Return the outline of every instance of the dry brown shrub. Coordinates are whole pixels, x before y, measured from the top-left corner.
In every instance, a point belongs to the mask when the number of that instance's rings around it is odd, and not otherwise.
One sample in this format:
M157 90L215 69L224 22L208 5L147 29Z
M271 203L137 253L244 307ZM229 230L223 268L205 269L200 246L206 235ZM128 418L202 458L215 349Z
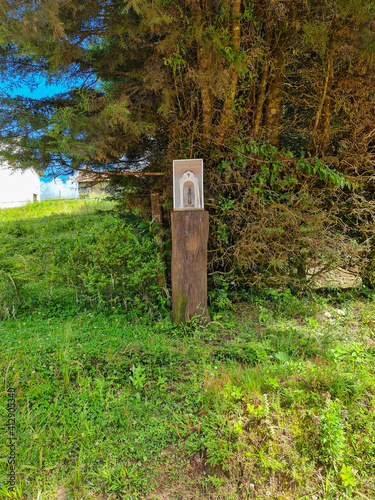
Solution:
M264 196L264 192L256 192L239 183L225 183L224 187L217 178L215 198L210 199L211 219L211 235L209 255L210 272L222 272L243 285L250 286L288 286L299 290L313 285L322 274L340 268L347 268L358 263L364 254L366 245L360 244L352 237L348 224L340 218L340 208L334 195L335 189L321 186L317 187L316 181L306 180L280 196Z

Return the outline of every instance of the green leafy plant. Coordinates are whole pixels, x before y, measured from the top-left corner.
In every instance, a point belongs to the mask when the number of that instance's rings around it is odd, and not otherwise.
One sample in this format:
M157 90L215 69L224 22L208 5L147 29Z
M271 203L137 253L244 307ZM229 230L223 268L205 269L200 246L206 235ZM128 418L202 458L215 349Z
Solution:
M236 447L235 440L233 441L231 437L231 430L228 420L224 417L210 413L204 420L202 424L202 431L204 436L203 443L207 452L207 459L208 463L214 466L221 465L224 469L228 469L230 457L234 455L233 454ZM233 432L233 437L235 437L235 432Z
M340 475L342 482L343 487L346 489L350 490L356 487L357 483L355 475L355 472L352 467L343 464L341 469L340 471Z
M135 366L133 365L131 369L132 374L129 378L136 391L138 391L136 394L139 399L140 397L140 393L144 388L147 379L145 367L144 367L140 365Z
M83 239L78 235L56 249L55 258L55 280L66 280L75 291L78 302L101 308L119 306L134 313L154 310L165 302L158 281L158 276L163 265L161 261L154 242L150 235L139 238L133 229L116 218L109 217L87 237Z
M332 466L337 470L343 459L345 447L345 437L344 426L341 415L341 408L339 404L331 400L328 399L326 408L322 411L320 419L320 426L319 439L321 443L322 451L322 457L323 461Z
M232 302L229 297L230 282L230 278L226 278L220 275L216 274L213 276L212 283L208 295L209 304L213 310L219 310L231 308L233 306Z

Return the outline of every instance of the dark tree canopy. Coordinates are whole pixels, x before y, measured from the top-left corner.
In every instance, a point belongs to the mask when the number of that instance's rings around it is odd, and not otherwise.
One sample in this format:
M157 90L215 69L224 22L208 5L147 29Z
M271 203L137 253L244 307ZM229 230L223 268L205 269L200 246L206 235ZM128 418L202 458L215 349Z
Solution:
M3 91L0 103L1 154L19 166L53 167L57 172L81 169L122 171L137 164L150 170L170 173L173 158L204 157L207 174L208 204L214 218L214 246L227 245L220 266L228 272L243 266L250 272L265 266L270 273L293 261L297 272L305 260L303 239L292 257L287 253L272 266L266 257L238 264L239 239L220 223L224 200L235 200L224 209L225 215L244 237L251 221L245 217L246 210L260 202L263 206L294 205L304 192L319 202L314 208L301 209L296 229L304 222L306 210L322 214L332 203L337 209L342 223L351 225L352 235L340 228L340 235L366 241L372 236L357 227L367 227L372 219L371 205L374 189L374 98L375 5L371 0L105 0L25 0L0 0L0 64L3 78L33 82L40 73L53 81L73 82L71 91L50 99L11 98ZM158 189L166 200L170 198L170 184L160 177L147 181L147 189ZM273 214L268 223L288 232L291 225L278 226ZM361 207L354 217L341 207ZM328 227L315 219L310 228ZM350 191L352 185L356 186L357 206Z
M345 157L346 170L355 169L359 151L364 159L371 152L373 63L374 37L373 33L374 7L372 2L335 0L328 1L294 0L216 1L212 0L100 1L23 1L2 0L0 4L1 28L1 69L4 78L33 83L40 73L55 81L62 79L72 82L72 91L52 99L38 100L7 97L3 92L1 104L1 134L8 145L11 137L20 139L30 152L22 163L36 161L42 168L59 162L77 167L83 162L93 167L118 161L129 148L141 155L142 143L158 142L163 152L197 155L206 154L207 148L222 150L240 142L259 139L297 151L304 149L321 156Z

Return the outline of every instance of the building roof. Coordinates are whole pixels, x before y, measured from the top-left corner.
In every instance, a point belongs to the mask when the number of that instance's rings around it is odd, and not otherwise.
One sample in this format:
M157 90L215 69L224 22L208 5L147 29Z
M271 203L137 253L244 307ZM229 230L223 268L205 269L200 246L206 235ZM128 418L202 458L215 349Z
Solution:
M89 183L96 182L108 182L110 181L110 177L108 174L99 172L95 173L86 173L82 172L71 182L85 183L85 182Z
M142 169L132 169L127 171L119 172L82 172L71 182L85 183L104 182L108 182L115 176L122 176L133 175L137 177L150 176L163 176L167 175L163 172L146 172Z

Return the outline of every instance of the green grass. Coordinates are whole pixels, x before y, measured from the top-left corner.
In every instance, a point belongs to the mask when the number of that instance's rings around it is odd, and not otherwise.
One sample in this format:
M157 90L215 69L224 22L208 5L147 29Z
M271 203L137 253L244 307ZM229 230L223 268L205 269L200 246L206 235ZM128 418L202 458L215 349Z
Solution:
M14 317L23 312L30 312L39 307L48 307L50 315L53 310L60 314L69 313L89 307L104 309L110 307L134 310L132 303L137 305L136 309L143 314L152 310L156 313L163 308L163 302L168 308L168 292L158 287L158 277L163 271L163 266L148 226L135 216L127 213L120 215L114 213L113 205L110 201L85 199L81 200L58 200L32 204L16 209L9 209L0 211L0 317Z
M48 217L49 221L52 216L63 215L72 215L76 216L80 214L90 214L94 213L98 210L109 210L113 209L114 203L104 199L97 199L84 198L80 199L58 199L53 199L44 201L37 203L28 204L24 206L20 207L4 209L0 210L0 224L5 223L12 223L15 221L28 221L31 219L38 219Z
M373 301L351 295L327 296L295 297L290 292L268 292L261 295L252 294L232 310L211 311L212 323L205 327L198 324L177 328L170 323L169 315L158 315L115 307L106 309L76 307L56 308L40 303L0 322L1 351L0 356L0 429L0 498L8 498L7 405L12 387L16 392L17 413L16 436L16 498L52 500L64 486L66 498L91 499L317 499L375 498L375 309ZM78 212L77 219L90 221L91 229L102 223L95 211L84 214ZM32 255L24 246L24 257L35 273ZM55 216L51 216L51 224L42 223L50 236L54 230ZM14 240L8 248L17 249Z
M0 210L0 317L11 317L21 310L28 311L38 306L61 309L73 307L75 302L74 291L65 283L60 283L58 278L61 272L56 262L56 251L69 244L75 236L83 240L87 239L90 235L93 227L97 227L103 217L113 209L113 203L103 200L53 200L30 204L22 207Z

